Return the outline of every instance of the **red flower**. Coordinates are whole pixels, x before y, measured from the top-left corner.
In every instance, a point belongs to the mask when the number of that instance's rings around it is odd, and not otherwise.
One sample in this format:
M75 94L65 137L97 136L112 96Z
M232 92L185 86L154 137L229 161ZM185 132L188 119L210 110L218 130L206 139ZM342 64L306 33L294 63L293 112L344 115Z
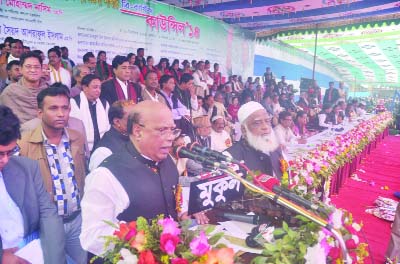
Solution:
M353 239L349 239L345 242L347 249L355 249L357 246L354 240Z
M161 250L169 255L173 255L175 251L177 245L180 241L179 237L168 233L164 234L162 234L160 238L160 246Z
M336 260L336 259L340 258L341 252L341 251L338 247L335 247L331 248L328 255L332 260Z
M171 264L189 264L189 261L186 259L180 258L176 258L171 260Z
M141 252L139 256L138 264L157 264L157 262L153 254L150 250L146 250L146 251Z
M133 221L129 223L120 223L119 228L119 230L114 231L114 235L118 237L121 240L129 241L132 237L136 235L136 223L137 222Z

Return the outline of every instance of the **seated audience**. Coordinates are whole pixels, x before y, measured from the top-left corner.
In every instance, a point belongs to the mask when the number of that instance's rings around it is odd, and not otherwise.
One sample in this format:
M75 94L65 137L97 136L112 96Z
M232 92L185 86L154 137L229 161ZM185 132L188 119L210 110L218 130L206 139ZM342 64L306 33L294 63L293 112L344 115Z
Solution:
M0 104L4 105L11 108L22 124L37 117L38 106L36 98L40 91L48 86L46 82L41 79L42 73L42 60L38 55L32 52L29 52L22 55L20 59L20 64L22 77L18 82L8 85L4 91L0 95Z
M7 75L7 79L4 80L0 79L0 95L4 89L9 85L15 83L17 83L22 76L20 69L20 61L14 60L15 61L10 61L6 66Z
M97 57L96 70L96 74L100 79L102 81L108 80L113 78L113 73L111 65L110 66L107 62L107 56L105 51L99 51Z
M204 98L200 96L197 96L197 100L198 106L197 110L192 110L192 116L193 120L194 118L202 116L207 115L207 113L203 107L204 102Z
M72 98L78 95L79 95L82 90L82 86L81 84L82 78L89 74L90 72L89 68L86 65L82 64L78 64L72 68L72 75L75 84L73 86L70 90L70 95Z
M214 116L211 120L212 126L212 130L210 135L211 143L211 149L217 151L221 152L228 148L228 147L232 146L232 140L230 136L226 130L225 129L225 120L223 116Z
M63 67L62 68L61 57L61 51L57 48L55 47L48 50L49 67L50 71L50 82L49 84L60 82L67 86L70 90L71 86L71 75L69 71Z
M279 143L285 151L289 145L297 143L297 141L300 143L306 143L302 139L294 134L291 128L293 124L293 121L291 113L287 111L284 111L279 114L279 118L278 120L279 124L274 128L275 134L278 139Z
M298 111L296 117L294 124L293 131L294 135L298 137L300 136L303 137L307 137L309 133L309 132L307 129L307 118L308 120L307 113L304 111Z
M227 111L230 116L231 116L233 124L234 123L238 122L238 111L240 107L239 102L239 98L237 97L233 97L232 100L232 102L228 107Z
M332 113L332 105L330 104L324 104L321 112L318 114L319 126L323 128L328 128L329 126L330 125L334 125L334 116L330 113Z

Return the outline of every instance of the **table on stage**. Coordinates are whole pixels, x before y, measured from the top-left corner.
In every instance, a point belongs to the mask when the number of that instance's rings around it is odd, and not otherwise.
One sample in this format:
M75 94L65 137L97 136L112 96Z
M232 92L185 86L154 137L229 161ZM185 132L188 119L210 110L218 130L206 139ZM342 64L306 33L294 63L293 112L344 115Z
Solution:
M319 148L323 143L327 147L327 151L334 151L337 146L341 144L340 137L347 138L356 137L359 135L352 135L364 129L363 126L367 128L369 127L378 120L384 120L386 124L380 124L380 126L379 133L372 138L369 138L367 144L364 144L363 148L356 155L339 166L333 163L333 159L327 157L327 171L331 172L328 177L329 178L322 183L325 185L318 190L322 192L322 197L326 198L339 193L340 188L346 181L356 170L361 161L362 158L369 154L372 149L376 147L378 143L382 141L384 137L388 135L388 126L390 122L391 116L389 113L383 113L378 115L374 114L367 114L362 118L350 123L346 123L342 126L337 126L331 127L322 132L309 137L306 144L295 144L289 145L285 153L286 157L289 162L289 186L294 184L290 182L293 176L297 169L304 164L296 164L299 166L290 166L290 164L294 164L304 162L304 157L309 156L312 152L316 153L319 152ZM319 172L311 171L317 175ZM338 152L337 155L342 154Z

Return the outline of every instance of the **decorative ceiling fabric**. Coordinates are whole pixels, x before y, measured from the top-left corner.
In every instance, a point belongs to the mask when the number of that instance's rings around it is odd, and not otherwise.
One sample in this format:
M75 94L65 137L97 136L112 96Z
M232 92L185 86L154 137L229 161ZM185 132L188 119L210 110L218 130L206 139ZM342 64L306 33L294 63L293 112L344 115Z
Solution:
M338 71L344 80L362 83L378 83L390 86L400 84L400 1L386 0L165 0L159 1L174 5L225 21L230 24L234 24L257 33L258 41L266 43L272 39L278 44L284 42L283 48L290 46L305 52L313 56L315 47L315 32L318 31L317 58L325 62ZM331 26L336 23L343 26ZM354 20L361 23L354 24ZM375 20L385 20L377 22Z
M358 27L354 26L351 27L319 30L317 40L317 57L329 63L342 75L344 79L361 82L388 84L386 85L395 84L399 85L400 81L400 20L395 22L385 23L366 24ZM275 37L282 42L313 55L315 46L315 31L304 31L302 32L292 32L280 33Z
M230 24L236 24L241 27L258 32L266 29L295 27L303 25L321 23L333 21L360 18L397 13L400 11L400 1L386 0L159 0L162 2L185 8L209 16L222 20Z

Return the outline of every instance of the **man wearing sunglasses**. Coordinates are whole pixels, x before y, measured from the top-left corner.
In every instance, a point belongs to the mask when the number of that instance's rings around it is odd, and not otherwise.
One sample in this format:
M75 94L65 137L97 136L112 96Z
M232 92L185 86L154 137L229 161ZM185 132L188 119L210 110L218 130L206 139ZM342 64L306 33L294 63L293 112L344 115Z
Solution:
M65 255L64 248L65 240L62 222L52 201L44 186L39 167L37 162L23 157L18 157L19 149L17 141L20 137L20 125L18 119L11 109L5 106L0 106L0 263L29 263L17 256L15 252L33 240L39 238L43 253L44 263L65 263Z
M165 104L148 100L139 103L134 107L128 118L128 126L129 141L124 148L108 157L94 170L86 177L85 194L82 201L82 232L80 237L83 248L97 255L104 253L104 236L113 235L114 228L107 224L106 221L116 223L120 221L130 222L136 220L139 215L151 220L161 214L177 218L175 198L175 190L178 183L178 172L175 164L169 154L170 149L175 138L180 135L180 130L176 129L171 110Z

